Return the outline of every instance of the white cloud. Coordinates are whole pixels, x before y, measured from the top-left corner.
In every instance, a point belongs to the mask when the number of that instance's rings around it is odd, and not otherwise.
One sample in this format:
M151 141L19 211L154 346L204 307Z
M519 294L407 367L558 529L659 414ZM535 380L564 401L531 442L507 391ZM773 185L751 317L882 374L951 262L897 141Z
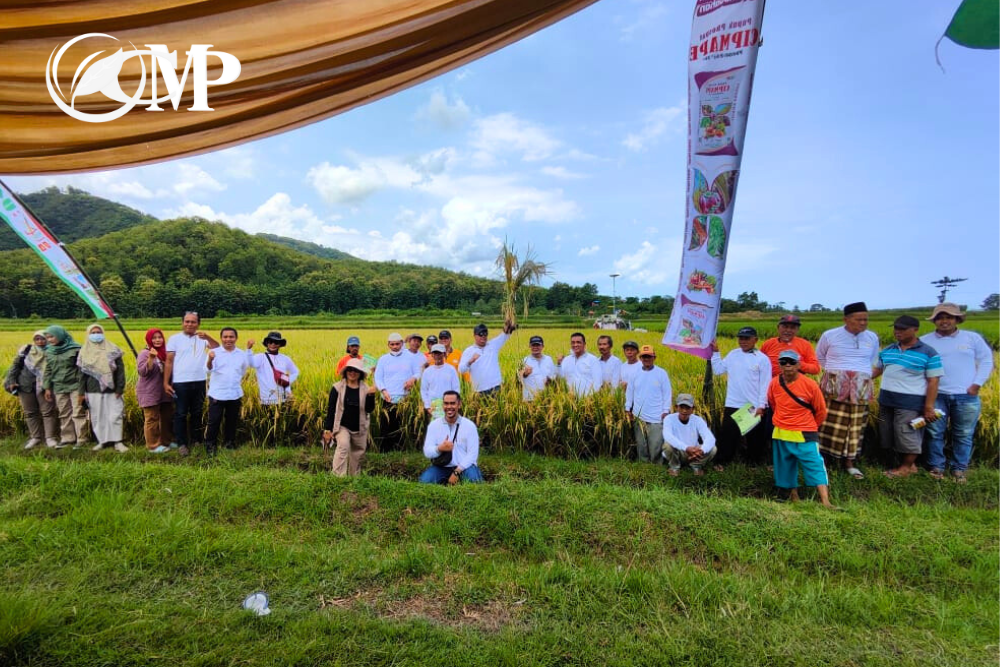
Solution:
M209 206L192 202L186 202L176 209L170 211L169 215L175 217L201 217L211 221L220 221L253 234L264 232L304 240L329 246L327 239L337 234L348 233L352 231L333 224L337 217L323 219L306 206L293 206L290 195L278 191L251 213L230 214L214 210Z
M679 239L664 239L655 244L644 240L639 248L633 253L624 255L614 262L614 267L616 271L622 274L622 280L647 285L657 285L662 286L664 292L669 292L668 286L676 283L680 264L681 250L681 243Z
M194 191L212 191L216 192L225 190L226 186L221 183L199 166L188 162L182 162L175 165L178 175L178 179L172 186L173 191L179 195L186 198Z
M561 166L546 166L541 169L541 173L557 178L567 180L573 180L587 178L585 174L570 171Z
M419 108L416 115L418 121L435 125L444 129L456 129L465 124L471 118L471 110L461 97L455 95L451 104L443 91L437 89L432 92L431 97L427 104Z
M350 204L362 201L385 185L387 178L374 164L363 164L357 170L344 166L334 166L325 162L308 170L306 178L322 197L330 204Z
M622 142L625 147L634 152L641 152L658 142L660 138L671 126L678 127L684 122L683 109L681 105L670 107L660 107L646 114L643 127L637 133L629 133Z
M508 153L518 153L526 161L536 161L549 157L561 146L561 142L551 136L543 129L510 113L501 113L476 120L471 145L477 150L488 155L494 155Z
M631 41L639 31L655 26L655 21L668 13L666 5L659 3L641 3L643 4L638 17L621 27L620 32L620 40L626 42Z
M582 248L579 251L577 255L581 257L593 255L600 251L600 245L593 245L593 246Z

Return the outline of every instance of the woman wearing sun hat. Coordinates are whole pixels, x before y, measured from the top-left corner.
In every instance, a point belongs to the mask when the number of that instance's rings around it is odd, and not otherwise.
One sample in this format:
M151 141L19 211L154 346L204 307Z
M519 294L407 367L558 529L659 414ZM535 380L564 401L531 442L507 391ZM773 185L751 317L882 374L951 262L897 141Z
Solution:
M364 381L367 374L360 359L350 359L343 368L341 380L332 386L329 395L327 414L324 422L322 438L324 449L335 446L332 467L332 473L339 476L356 476L360 470L360 464L366 450L370 417L375 405L375 394Z
M252 356L251 366L255 369L261 404L266 405L278 405L284 403L292 398L292 386L299 376L299 370L291 359L279 351L288 344L279 331L270 331L262 341L266 349L264 353L259 353Z

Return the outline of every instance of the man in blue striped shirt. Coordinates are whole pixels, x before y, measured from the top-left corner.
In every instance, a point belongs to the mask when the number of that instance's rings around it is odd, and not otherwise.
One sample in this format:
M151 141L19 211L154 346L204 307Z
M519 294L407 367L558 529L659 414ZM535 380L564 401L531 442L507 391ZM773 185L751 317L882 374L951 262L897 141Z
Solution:
M885 473L890 477L904 477L917 472L916 460L922 449L922 427L938 418L934 408L940 379L944 372L940 356L935 350L917 337L920 322L914 317L903 315L896 319L893 326L895 342L880 352L873 377L883 376L879 398L879 427L882 449L893 449L899 456L899 465Z

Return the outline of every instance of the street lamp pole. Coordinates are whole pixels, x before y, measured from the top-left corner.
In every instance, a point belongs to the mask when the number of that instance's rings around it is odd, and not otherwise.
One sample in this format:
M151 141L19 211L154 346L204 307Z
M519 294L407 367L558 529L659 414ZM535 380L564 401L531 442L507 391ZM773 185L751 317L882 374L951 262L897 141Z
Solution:
M620 276L620 273L613 273L609 275L612 277L613 283L613 316L617 317L616 300L616 278Z

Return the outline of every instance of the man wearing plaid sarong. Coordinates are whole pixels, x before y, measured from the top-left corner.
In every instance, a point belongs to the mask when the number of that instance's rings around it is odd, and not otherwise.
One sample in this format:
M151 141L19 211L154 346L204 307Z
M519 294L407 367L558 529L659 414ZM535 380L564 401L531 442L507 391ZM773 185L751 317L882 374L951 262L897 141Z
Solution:
M844 306L844 326L826 331L821 337L816 348L817 359L824 370L819 383L829 411L819 430L819 448L827 457L839 459L844 470L857 479L865 477L856 464L868 415L868 407L873 395L872 371L877 362L880 347L877 335L868 330L868 314L866 305L861 301Z

